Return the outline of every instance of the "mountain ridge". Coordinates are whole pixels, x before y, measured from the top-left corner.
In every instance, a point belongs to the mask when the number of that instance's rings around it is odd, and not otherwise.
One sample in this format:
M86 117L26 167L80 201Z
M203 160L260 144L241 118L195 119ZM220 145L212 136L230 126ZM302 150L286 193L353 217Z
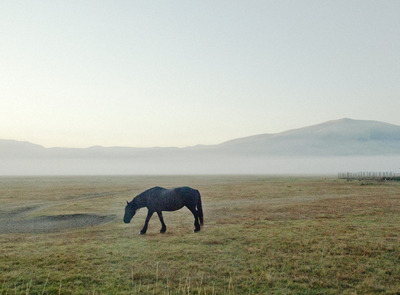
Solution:
M400 126L382 122L369 120L355 120L347 118L333 120L314 125L289 130L278 133L268 133L233 139L216 145L199 145L180 148L176 147L152 147L148 148L115 146L111 147L93 146L86 148L72 148L56 147L46 148L40 145L24 141L8 140L0 139L0 157L20 157L24 158L31 157L54 157L98 158L105 157L112 158L166 156L175 156L191 154L198 155L210 153L218 155L252 155L250 154L269 156L331 156L400 154Z
M149 148L92 146L87 148L65 148L59 147L47 148L33 143L10 140L0 140L0 175L144 175L229 174L330 174L345 171L399 171L400 155L400 126L376 121L367 121L347 119L341 119L273 134L262 134L240 138L214 145L199 145L181 148L175 147L157 147Z
M383 122L370 120L357 120L346 118L341 119L328 121L318 124L289 130L277 133L271 133L261 134L245 137L230 140L221 144L224 144L233 142L248 138L275 137L280 137L295 134L299 137L299 134L303 135L303 136L312 132L317 133L322 133L324 130L329 129L332 131L332 126L341 126L345 125L346 128L353 126L354 127L358 127L358 131L360 131L360 125L364 125L365 129L372 129L378 127L376 126L394 129L399 133L396 135L400 136L400 130L400 126L395 125ZM400 137L396 138L400 141Z
M233 152L245 151L245 150L260 154L277 156L282 155L287 156L291 155L300 156L326 156L365 155L400 154L400 126L382 122L369 120L356 120L346 118L342 119L329 121L315 125L290 130L274 134L263 134L231 140L222 144Z

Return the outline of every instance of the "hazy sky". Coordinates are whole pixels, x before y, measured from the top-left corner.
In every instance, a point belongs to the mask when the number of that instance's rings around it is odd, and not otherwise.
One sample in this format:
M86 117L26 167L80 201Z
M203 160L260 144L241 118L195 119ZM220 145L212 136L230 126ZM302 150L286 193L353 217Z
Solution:
M182 1L19 1L0 1L0 138L29 141L46 146L86 147L94 145L113 146L185 146L199 144L215 144L234 138L263 133L273 133L345 117L383 121L400 126L400 1L320 1L231 1Z

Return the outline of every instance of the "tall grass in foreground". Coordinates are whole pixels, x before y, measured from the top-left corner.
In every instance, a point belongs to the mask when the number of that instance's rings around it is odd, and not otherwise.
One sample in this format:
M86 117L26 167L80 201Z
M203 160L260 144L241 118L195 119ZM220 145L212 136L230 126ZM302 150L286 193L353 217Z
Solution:
M140 279L138 282L132 281L130 290L121 291L119 287L115 288L120 290L117 294L129 294L133 295L140 294L150 294L173 295L196 295L194 294L203 295L213 295L217 294L232 295L237 294L233 285L232 278L230 278L226 287L221 291L217 293L215 286L211 286L207 287L203 285L203 281L197 282L193 282L191 277L188 274L186 277L180 278L178 286L170 286L168 278L162 281L158 281L158 274L154 284L144 284ZM15 294L23 294L27 295L36 294L69 294L71 290L63 289L62 281L60 281L58 289L56 288L50 288L47 286L48 278L43 286L39 285L35 286L32 281L28 282L23 282L19 285L13 285L11 286L3 283L0 289L0 294L8 295ZM87 289L83 288L79 293L84 294L109 294L109 292L95 287L88 287ZM239 293L242 294L254 294L250 289L247 293Z

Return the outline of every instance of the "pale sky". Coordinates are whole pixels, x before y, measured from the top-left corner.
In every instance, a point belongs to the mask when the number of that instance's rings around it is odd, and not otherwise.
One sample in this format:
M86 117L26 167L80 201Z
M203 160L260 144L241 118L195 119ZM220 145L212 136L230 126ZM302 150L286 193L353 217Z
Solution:
M25 140L48 147L128 146L146 147L157 146L187 146L199 144L217 144L230 139L264 133L274 133L346 117L355 119L376 120L400 125L400 1L337 0L327 1L243 1L194 0L170 1L25 1L0 1L0 139Z

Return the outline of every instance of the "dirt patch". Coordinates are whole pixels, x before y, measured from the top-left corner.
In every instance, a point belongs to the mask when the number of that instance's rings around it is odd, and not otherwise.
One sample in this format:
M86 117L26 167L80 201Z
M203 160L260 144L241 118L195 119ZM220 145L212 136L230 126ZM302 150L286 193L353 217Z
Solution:
M105 216L90 214L72 214L70 215L43 216L32 218L8 218L5 216L0 217L0 233L49 233L58 232L67 229L89 227L109 222L115 219L115 215L105 215Z

